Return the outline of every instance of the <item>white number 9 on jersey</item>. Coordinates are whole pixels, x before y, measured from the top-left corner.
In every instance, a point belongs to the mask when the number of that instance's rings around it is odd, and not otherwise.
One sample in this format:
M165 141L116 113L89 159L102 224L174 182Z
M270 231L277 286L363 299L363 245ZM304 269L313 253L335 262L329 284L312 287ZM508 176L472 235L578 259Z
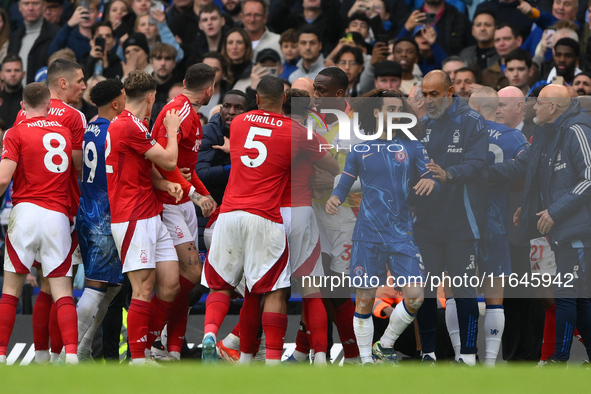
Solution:
M263 164L267 157L267 147L263 142L254 140L255 136L259 136L270 137L273 130L269 129L252 126L249 130L244 146L244 148L249 149L255 149L258 151L258 155L254 158L251 158L247 155L242 155L241 158L242 163L248 167L254 168L259 166Z
M46 167L50 172L57 173L61 173L65 172L68 168L69 164L69 159L67 155L64 150L67 144L65 138L61 135L57 133L48 133L43 136L43 145L47 151L44 157L44 163ZM61 164L54 164L54 156L58 156L61 160ZM52 141L57 141L59 145L57 147L53 147L51 144Z

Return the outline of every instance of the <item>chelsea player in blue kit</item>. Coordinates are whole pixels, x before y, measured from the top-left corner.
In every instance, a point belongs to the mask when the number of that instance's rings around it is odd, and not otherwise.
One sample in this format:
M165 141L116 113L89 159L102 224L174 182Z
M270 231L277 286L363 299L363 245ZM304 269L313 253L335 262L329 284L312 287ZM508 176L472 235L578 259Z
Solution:
M110 170L105 164L105 159L110 151L109 143L105 144L107 137L107 131L112 119L124 110L126 99L122 83L114 78L97 83L90 93L91 100L98 108L98 119L88 124L83 140L83 171L80 186L81 193L80 204L76 220L76 230L78 234L81 253L85 270L86 282L83 294L77 305L78 317L78 354L80 360L90 359L92 340L106 313L108 306L120 289L119 285L123 282L122 267L111 233L110 207L108 198L106 172Z
M393 134L392 140L387 140L387 112L410 112L400 94L394 91L377 90L367 94L372 103L374 120L361 125L367 134L375 134L367 131L377 129L383 121L383 134L376 140L354 146L347 158L342 177L326 205L326 211L330 214L338 214L338 207L345 199L355 181L359 176L363 195L359 213L353 234L352 259L351 271L353 284L356 289L356 306L354 318L354 328L362 363L373 363L372 355L385 362L396 362L394 343L407 326L412 322L423 301L424 291L424 269L419 251L413 241L413 219L409 202L412 189L419 195L429 195L438 186L425 166L429 161L426 151L420 142L411 140L400 132ZM380 340L372 347L373 329L372 310L377 287L383 285L394 286L392 278L396 278L396 285L402 288L405 300L398 304L391 315L388 326ZM394 277L385 280L388 270ZM367 111L357 111L362 114Z
M488 197L489 206L487 219L488 229L487 235L480 240L478 261L480 274L485 277L483 287L486 306L484 325L486 347L485 366L494 366L499 350L504 329L505 319L503 305L503 294L502 277L511 275L511 263L509 249L509 244L505 228L510 219L507 215L507 211L510 183L489 184ZM513 159L524 150L528 143L523 134L517 130L495 122L499 98L498 93L490 87L483 87L476 90L471 96L469 102L470 107L481 114L485 118L489 135L489 149L486 164L491 165Z

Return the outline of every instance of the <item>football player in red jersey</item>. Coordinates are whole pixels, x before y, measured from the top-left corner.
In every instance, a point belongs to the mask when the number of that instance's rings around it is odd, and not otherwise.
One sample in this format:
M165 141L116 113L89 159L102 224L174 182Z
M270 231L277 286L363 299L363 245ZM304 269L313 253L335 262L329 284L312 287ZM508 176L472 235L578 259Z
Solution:
M145 354L168 319L172 304L179 290L177 257L172 240L160 217L163 208L154 191L152 180L152 163L170 172L176 168L178 151L177 136L181 120L177 111L172 110L168 112L163 122L168 134L167 147L163 148L153 139L143 119L150 116L156 92L156 82L150 75L142 71L132 71L125 80L126 108L109 126L106 144L106 160L108 191L111 210L111 224L112 234L123 265L123 272L127 274L132 286L132 298L128 314L128 332L132 363L148 363ZM172 194L182 188L179 184L170 184L168 191ZM156 291L152 298L154 287Z
M31 83L24 88L22 106L26 113L26 118L6 132L0 164L0 192L4 192L13 176L13 208L6 239L6 252L3 293L0 302L0 363L6 362L7 347L15 320L16 308L25 278L36 259L40 261L44 276L48 279L51 295L56 304L58 322L66 349L66 363L77 364L77 312L72 296L71 268L71 258L69 254L71 246L70 228L72 196L69 186L72 161L72 141L70 131L55 120L46 118L51 107L49 90L43 83Z
M163 147L167 147L167 138L166 129L162 123L168 110L177 110L181 117L181 125L177 135L178 147L178 166L172 171L166 171L158 167L158 171L170 181L180 183L183 187L185 197L178 202L166 192L158 191L157 196L164 206L162 221L167 227L176 249L179 261L179 278L180 290L173 307L167 327L168 340L167 347L170 357L179 360L187 323L187 315L189 304L189 293L200 279L202 267L197 246L198 240L197 215L193 203L201 208L204 216L208 217L216 207L215 202L195 172L197 157L202 138L202 131L200 116L197 112L200 106L208 104L212 94L215 75L214 69L205 64L196 64L189 67L185 75L183 92L167 104L160 113L154 125L153 136ZM190 168L190 184L183 176L178 168Z
M233 120L230 133L230 141L232 166L228 184L205 266L201 282L212 290L207 299L203 347L203 359L209 362L216 359L216 335L229 308L230 294L244 275L246 282L245 299L240 315L240 336L241 362L250 362L256 349L256 340L261 320L260 305L262 297L266 294L262 316L262 325L266 340L266 354L267 364L279 364L283 349L283 340L287 326L285 291L290 285L290 271L286 236L280 211L281 198L289 177L292 158L299 154L306 155L320 167L332 172L334 163L313 139L309 140L305 129L281 114L285 97L282 79L268 76L262 78L257 88L257 104L260 109L240 115Z
M47 73L47 80L51 96L51 107L47 116L48 120L58 122L70 130L72 142L72 164L69 169L70 173L70 189L73 196L69 214L75 218L77 213L80 195L78 183L78 175L82 170L82 145L83 137L86 127L86 120L84 114L69 105L79 102L86 87L84 80L84 75L80 65L75 62L64 59L57 59L49 65ZM49 345L49 337L51 337L51 358L54 362L63 348L57 318L55 304L52 305L48 282L42 278L40 292L33 310L33 332L35 348L35 362L47 362ZM72 254L78 245L77 237L72 226ZM26 118L25 110L21 110L17 116L15 126ZM78 254L74 253L72 264L76 265L82 262Z

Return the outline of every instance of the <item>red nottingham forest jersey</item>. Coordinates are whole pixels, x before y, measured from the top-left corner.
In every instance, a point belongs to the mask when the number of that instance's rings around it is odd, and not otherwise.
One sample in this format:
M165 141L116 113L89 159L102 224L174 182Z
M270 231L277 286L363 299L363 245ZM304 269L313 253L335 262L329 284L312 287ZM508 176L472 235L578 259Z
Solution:
M156 141L152 139L147 127L137 118L125 109L119 116L114 118L108 129L105 149L108 191L111 214L111 223L118 223L146 219L158 215L163 209L154 192L151 175L152 162L145 157L144 153L155 145Z
M274 113L268 113L262 110L255 110L238 116L233 120L230 128L231 172L221 208L221 213L242 210L258 215L278 223L282 223L280 208L282 196L289 176L291 161L300 152L306 152L313 156L319 148L317 141L307 139L307 131L301 126L287 117Z
M70 169L73 165L71 161L72 148L70 131L55 121L50 121L44 117L37 117L29 119L21 120L19 124L6 132L3 142L2 160L7 159L15 161L17 165L13 178L13 191L12 198L14 206L25 201L47 209L63 213L72 219L71 212L72 198L69 187L71 180Z

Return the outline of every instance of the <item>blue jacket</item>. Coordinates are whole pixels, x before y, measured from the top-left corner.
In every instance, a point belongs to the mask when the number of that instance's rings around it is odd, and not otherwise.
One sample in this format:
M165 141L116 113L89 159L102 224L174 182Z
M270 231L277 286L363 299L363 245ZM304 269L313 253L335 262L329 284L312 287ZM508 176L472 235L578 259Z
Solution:
M196 166L196 173L211 194L217 204L221 204L222 200L228 181L228 172L224 167L230 165L230 155L218 149L211 148L214 145L224 145L224 138L223 127L220 114L213 115L209 123L203 127L203 136L198 155L198 160Z
M591 118L582 112L578 99L573 99L570 108L552 124L546 124L535 131L531 146L515 159L490 167L490 181L525 179L524 195L520 220L520 236L523 241L541 236L537 229L538 218L535 214L546 209L555 223L549 234L552 245L557 245L579 241L591 242L591 150L590 146L591 136Z
M81 34L77 26L71 28L69 25L65 24L58 32L49 48L48 53L50 55L57 51L65 48L69 48L73 50L76 56L77 62L81 62L83 56L91 50L90 39L89 39Z
M453 102L444 114L438 119L432 119L426 116L421 119L424 136L422 142L432 160L451 175L451 179L441 184L439 193L416 200L416 210L415 237L416 241L444 242L480 239L486 232L488 204L487 192L486 163L488 152L488 131L485 119L477 112L471 109L462 99L455 96Z

